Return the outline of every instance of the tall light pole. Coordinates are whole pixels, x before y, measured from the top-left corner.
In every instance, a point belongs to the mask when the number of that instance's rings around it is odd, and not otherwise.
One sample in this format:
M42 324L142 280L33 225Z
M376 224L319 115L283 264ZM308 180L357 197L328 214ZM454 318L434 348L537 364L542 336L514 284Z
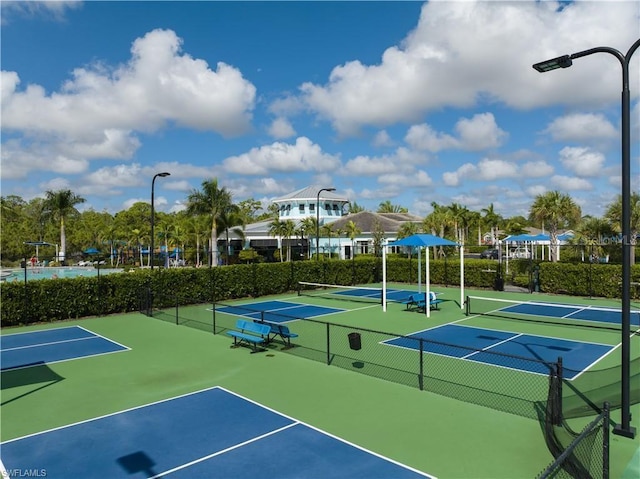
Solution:
M317 194L316 211L316 260L319 260L319 231L320 227L319 223L320 217L319 219L320 205L320 195L322 191L332 192L336 190L336 188L331 187L329 188L323 188L319 190Z
M631 418L630 407L630 312L631 296L630 292L631 282L631 195L630 180L631 176L630 159L631 155L630 136L630 101L629 78L629 65L631 57L640 45L640 38L630 48L625 56L618 50L609 47L598 47L534 64L533 68L542 73L559 68L566 68L572 66L572 60L596 53L607 53L616 57L620 62L622 69L622 99L621 103L622 117L621 147L622 151L622 262L622 325L621 358L622 365L621 382L621 420L613 430L614 434L634 438L637 430L630 425Z
M154 267L154 215L155 217L154 208L154 187L155 181L157 177L165 177L170 176L170 172L162 172L154 175L152 180L151 193L151 222L150 220L151 228L150 251L149 250L150 257L151 271Z

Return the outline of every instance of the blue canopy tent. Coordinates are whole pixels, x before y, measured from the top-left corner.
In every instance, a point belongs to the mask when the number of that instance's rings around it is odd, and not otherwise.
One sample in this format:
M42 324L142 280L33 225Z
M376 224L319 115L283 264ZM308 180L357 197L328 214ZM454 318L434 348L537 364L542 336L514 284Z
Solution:
M418 283L419 293L421 288L421 259L420 254L423 247L426 252L426 279L425 277L426 296L428 299L430 292L430 281L429 254L426 248L438 246L460 246L460 273L461 297L460 306L463 307L464 303L464 257L463 246L449 240L436 236L428 234L416 234L405 238L388 243L383 249L383 308L386 312L386 246L401 246L418 247L418 252L419 264ZM427 304L425 311L428 318L430 315L430 309Z

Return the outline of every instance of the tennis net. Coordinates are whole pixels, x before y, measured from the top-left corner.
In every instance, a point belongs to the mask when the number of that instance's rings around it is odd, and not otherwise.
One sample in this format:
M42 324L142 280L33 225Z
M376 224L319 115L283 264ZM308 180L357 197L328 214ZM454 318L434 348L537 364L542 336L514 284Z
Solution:
M311 296L350 301L377 303L382 304L382 288L338 285L308 282L298 282L298 296Z
M620 331L622 327L622 313L620 309L598 307L587 305L550 303L546 302L522 301L471 296L466 297L466 316L487 316L540 323L546 323L577 326L589 328L613 330ZM630 324L630 333L640 329L640 311L631 311Z

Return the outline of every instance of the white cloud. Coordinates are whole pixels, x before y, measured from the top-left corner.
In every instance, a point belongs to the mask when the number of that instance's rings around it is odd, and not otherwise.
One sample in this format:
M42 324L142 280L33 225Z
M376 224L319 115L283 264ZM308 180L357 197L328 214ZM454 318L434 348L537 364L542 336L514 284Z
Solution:
M386 130L382 130L377 132L372 142L373 146L379 147L392 146L394 143L392 139Z
M477 181L494 181L499 179L514 178L519 175L518 169L516 165L505 160L484 158L475 165L471 163L466 163L461 166L454 172L445 172L442 177L445 185L450 186L459 186L462 180L468 178Z
M58 152L62 166L74 163L82 165L84 161L96 158L117 159L131 159L141 144L136 137L137 132L154 132L170 123L196 129L213 131L225 136L237 135L249 130L256 89L237 69L220 62L213 71L206 62L181 52L182 40L171 30L154 30L133 42L129 63L110 69L100 64L74 70L72 76L59 91L48 94L40 85L29 85L23 90L18 89L20 81L16 72L2 71L2 128L16 137L30 138L23 147L30 147L32 156L45 155L41 161L36 161L33 168L48 162L52 152Z
M459 141L450 135L440 132L434 131L428 124L412 125L405 136L405 142L415 149L428 151L431 152L436 152L447 149L459 148Z
M523 164L520 169L521 175L527 178L532 178L549 177L554 171L553 165L550 165L544 161L531 161Z
M496 2L470 1L465 2L428 2L423 7L418 25L400 45L389 47L382 55L378 64L367 65L355 60L335 67L325 84L307 82L300 86L301 100L320 117L328 120L341 135L354 135L365 125L381 127L395 123L415 121L427 112L447 107L469 107L481 100L503 103L514 108L530 108L559 103L594 106L617 101L620 71L610 67L611 60L599 55L588 61L582 60L580 72L563 70L542 76L530 67L533 63L568 52L584 50L597 38L598 42L625 51L637 36L639 14L635 2L576 2L565 4L561 10L556 2Z
M239 173L247 175L263 175L274 172L318 171L335 170L341 165L338 157L324 153L319 145L312 143L307 137L298 137L294 145L278 142L258 148L253 148L248 152L241 155L226 158L223 163L225 170L232 173Z
M457 122L456 129L459 134L462 148L466 150L477 151L493 148L496 148L502 144L507 135L507 133L498 127L495 121L494 115L490 113L476 114L470 119L462 119Z
M588 191L593 189L593 185L589 181L582 178L572 177L560 175L553 175L550 180L551 184L558 190L571 191Z
M605 163L605 157L600 153L585 147L565 147L560 152L560 159L565 168L580 177L593 177L602 176L603 172L603 166Z
M282 139L289 138L295 136L296 132L291 123L285 118L279 117L274 120L270 126L268 130L269 135L277 139Z
M621 136L617 130L602 114L584 113L576 113L567 115L557 118L551 122L543 132L549 134L554 141L569 141L590 142L598 140L603 140L617 139Z
M76 9L82 7L83 2L75 0L70 1L58 0L55 1L50 0L46 1L2 1L2 14L1 19L2 25L9 24L13 15L37 17L48 17L57 21L64 20L65 14L67 10Z

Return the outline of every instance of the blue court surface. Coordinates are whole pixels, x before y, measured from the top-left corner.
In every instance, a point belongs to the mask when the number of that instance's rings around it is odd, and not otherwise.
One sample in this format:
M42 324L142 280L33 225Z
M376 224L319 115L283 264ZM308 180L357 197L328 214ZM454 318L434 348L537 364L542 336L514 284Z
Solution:
M344 290L338 290L332 291L332 294L347 297L366 298L382 300L382 289L362 288L349 288ZM404 290L398 289L386 289L386 298L388 301L401 302L408 300L410 296L416 294L417 291Z
M548 375L549 369L541 362L554 363L562 356L566 379L572 379L587 369L605 355L613 350L613 346L541 336L510 332L453 324L449 324L415 333L408 336L384 341L385 344L412 349L420 349L420 339L427 340L422 343L425 352L535 373ZM520 361L516 358L490 353L499 353L532 360Z
M594 307L579 305L561 305L549 303L534 303L528 302L502 308L498 311L512 313L560 318L572 320L599 322L618 324L622 324L622 314L620 310ZM630 316L630 324L640 328L640 311L631 311Z
M401 479L433 477L356 446L221 388L209 389L44 432L1 443L1 459L6 471L45 471L47 478L115 479L120 478L235 478L239 479L272 478L286 479L315 478L390 478Z
M256 302L234 306L226 306L216 307L216 312L218 312L276 323L283 323L300 319L311 318L331 314L344 312L346 310L341 309L282 301L272 301Z
M79 326L68 327L5 335L0 336L0 362L2 370L14 369L58 362L68 360L128 350L128 348Z

